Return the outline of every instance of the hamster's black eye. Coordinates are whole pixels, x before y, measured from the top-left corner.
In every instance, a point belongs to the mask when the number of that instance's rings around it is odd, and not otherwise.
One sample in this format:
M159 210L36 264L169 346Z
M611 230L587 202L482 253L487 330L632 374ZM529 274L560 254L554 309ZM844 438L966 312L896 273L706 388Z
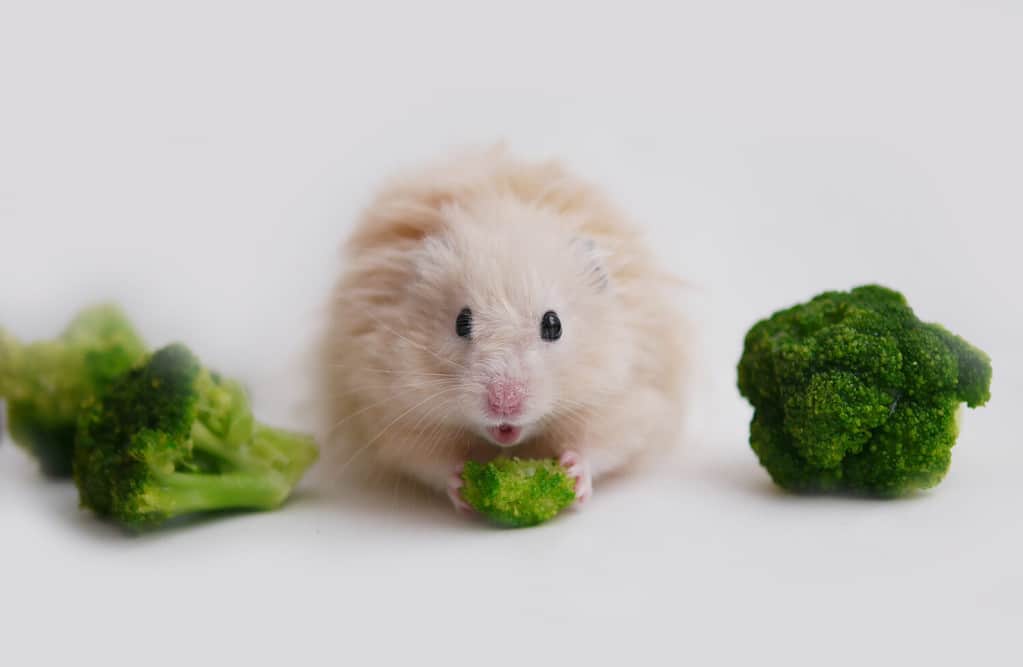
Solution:
M559 339L562 334L562 324L557 314L553 311L547 311L543 316L541 320L541 339L552 342Z
M466 307L461 310L456 318L455 327L457 335L464 338L470 338L472 329L472 311Z

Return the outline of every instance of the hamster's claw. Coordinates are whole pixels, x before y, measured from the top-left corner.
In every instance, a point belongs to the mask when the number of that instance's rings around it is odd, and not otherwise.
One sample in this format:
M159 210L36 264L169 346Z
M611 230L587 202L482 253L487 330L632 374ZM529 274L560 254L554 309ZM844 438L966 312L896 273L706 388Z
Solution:
M559 459L559 463L566 468L567 473L575 482L576 506L584 504L592 495L592 477L589 465L585 458L577 452L569 450L563 453Z
M447 486L447 495L458 514L469 515L475 514L475 511L465 501L462 497L460 490L464 483L462 478L463 464L459 464L451 474L448 479Z

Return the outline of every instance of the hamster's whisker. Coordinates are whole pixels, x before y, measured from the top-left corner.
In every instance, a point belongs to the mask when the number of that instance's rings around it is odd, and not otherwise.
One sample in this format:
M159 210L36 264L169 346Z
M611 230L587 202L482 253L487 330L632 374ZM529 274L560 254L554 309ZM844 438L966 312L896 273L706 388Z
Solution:
M452 434L445 430L442 425L438 423L434 428L427 432L427 437L419 441L425 443L422 447L422 453L426 456L431 456L434 452L438 450L445 440L450 440L453 444L461 434L463 428L458 426L458 430ZM445 400L445 404L451 402Z
M379 325L391 333L415 348L428 353L429 354L442 362L450 364L464 371L468 370L461 364L452 360L444 358L428 348L413 341L392 328L369 310L363 312L372 319Z
M584 430L586 425L585 421L580 419L576 416L572 415L565 415L564 419L551 422L548 426L554 431L560 433L564 436L578 435L575 429Z
M387 369L364 367L355 367L349 364L335 363L330 366L336 369L347 369L353 372L369 372L385 374L431 377L435 376L440 377L455 378L460 377L454 373L427 372L423 371Z
M438 407L442 407L457 399L457 396L453 397L449 397L437 404L432 406L422 414L418 420L413 425L410 430L414 435L415 438L422 434L417 430L424 420L435 412ZM439 419L437 423L441 423Z
M579 428L584 429L589 425L589 411L580 407L578 408L570 408L556 411L551 414L551 425L555 428L563 427L563 423L567 422Z
M588 417L592 416L592 407L580 403L574 404L567 404L567 403L555 409L555 413L576 415L582 417Z
M328 395L333 398L338 398L372 389L397 389L430 388L450 384L450 381L445 379L437 379L433 380L428 380L420 383L399 385L390 384L362 385L355 387L343 392L328 392Z
M403 418L417 408L431 400L435 399L442 394L451 389L440 391L411 407L399 415L367 442L353 453L349 460L342 465L342 469L346 468L351 463L367 449L388 430Z
M554 399L554 405L557 406L560 404L581 408L589 408L589 406L579 401L562 397L559 397Z
M430 432L428 438L423 439L424 445L421 450L424 457L432 457L441 449L442 445L446 442L446 438L443 432L438 430L434 430Z
M554 422L567 422L581 428L586 428L591 423L591 418L589 414L578 410L565 410L556 415Z
M444 393L458 389L458 387L449 387L433 394L405 410L391 421L373 437L357 449L349 459L341 466L341 470L345 469L360 455L381 437L392 427L398 422L416 409L444 394Z
M564 415L572 415L580 417L580 418L590 416L592 409L591 407L582 403L559 400L555 402L555 406L550 415L555 418Z
M616 402L621 400L621 392L616 388L593 386L587 389L587 394L588 402L584 404L567 398L559 397L554 400L555 404L560 403L570 404L585 407L589 409L596 409L607 401L612 400Z
M437 420L433 427L427 432L419 434L425 436L418 442L430 444L425 445L421 445L426 455L432 454L440 445L444 441L446 434L444 430L444 425L441 420ZM446 407L452 403L458 397L451 397L438 404L442 407Z
M334 424L328 432L328 435L332 435L338 428L350 419L376 407L378 407L394 400L396 396L404 395L421 387L410 387L392 394L380 401L375 402L363 407L356 411L345 416L340 420ZM460 388L456 386L448 389Z

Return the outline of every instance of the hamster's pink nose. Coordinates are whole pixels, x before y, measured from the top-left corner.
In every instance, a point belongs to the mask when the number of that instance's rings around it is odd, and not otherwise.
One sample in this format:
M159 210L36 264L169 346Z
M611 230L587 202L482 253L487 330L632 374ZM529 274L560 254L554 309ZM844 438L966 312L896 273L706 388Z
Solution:
M522 415L526 392L524 383L516 380L501 379L491 382L487 388L487 406L492 416L504 418L513 418Z

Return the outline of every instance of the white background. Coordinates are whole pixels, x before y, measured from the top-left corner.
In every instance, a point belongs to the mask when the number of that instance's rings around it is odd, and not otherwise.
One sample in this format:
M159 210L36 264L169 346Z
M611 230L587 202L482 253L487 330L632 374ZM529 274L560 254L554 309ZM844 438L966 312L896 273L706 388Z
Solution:
M344 232L381 177L455 147L504 140L523 156L558 156L605 187L645 226L665 261L693 284L689 300L701 365L687 440L678 458L647 476L599 486L589 508L536 530L502 532L467 522L403 484L377 496L311 485L280 513L231 517L132 539L77 509L73 486L45 481L9 440L0 445L0 661L4 664L400 664L762 664L1022 664L1019 633L1023 616L1023 454L1017 405L1023 396L1020 244L1023 213L1023 15L1018 2L790 2L624 3L611 11L590 3L371 2L4 2L0 2L0 323L25 338L55 335L74 308L99 298L121 301L154 345L184 338L212 365L249 383L261 416L302 426L308 385L302 359L315 336ZM993 355L994 401L967 416L949 476L937 490L895 502L789 497L774 490L745 443L749 409L734 390L734 368L746 327L770 312L820 291L876 281L904 290L922 317L944 323Z

